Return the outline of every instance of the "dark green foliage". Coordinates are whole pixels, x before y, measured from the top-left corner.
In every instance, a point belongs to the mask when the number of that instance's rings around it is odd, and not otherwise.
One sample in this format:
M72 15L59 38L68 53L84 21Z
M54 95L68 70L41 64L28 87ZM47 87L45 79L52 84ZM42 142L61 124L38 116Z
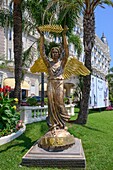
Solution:
M11 26L11 28L13 23L12 14L9 9L1 9L0 12L0 26L4 27L8 26L6 27Z
M31 23L34 25L36 26L34 27L42 25L43 23L42 24L43 16L44 12L47 5L48 0L47 2L47 0L41 1L37 0L33 1L35 0L30 1L32 0L27 0L26 5L26 9L28 13L28 17L31 18ZM50 16L49 12L46 16L45 20L45 24L48 23L48 22L50 18L49 16Z
M72 33L69 37L69 43L73 43L75 48L75 51L77 51L78 57L79 58L82 52L82 43L79 36L77 35L73 35Z
M77 99L76 103L79 108L80 106L80 105L82 97L83 83L83 76L80 76L78 77L79 81L76 85L76 86L73 96Z
M37 102L36 98L31 98L30 96L27 100L28 105L31 106L37 106Z
M44 99L44 104L47 105L48 103L48 98L46 96Z
M20 114L17 112L16 111L16 106L14 106L15 104L14 99L9 99L6 97L5 97L1 99L0 102L0 136L4 136L4 135L15 131L16 130L16 126L20 118Z
M47 56L48 56L52 47L60 47L60 44L59 44L55 42L51 42L48 44L47 42L45 45L45 52Z
M109 92L109 98L112 103L113 103L113 66L109 71L107 76L106 77L107 81L108 79Z
M71 33L74 27L76 22L77 22L77 18L79 17L81 10L81 5L82 1L79 0L79 4L77 1L73 0L64 0L66 1L60 0L61 1L55 0L50 0L49 2L46 10L48 10L52 8L53 11L53 7L55 11L56 10L57 15L56 20L53 20L52 24L55 23L62 25L64 27L66 24L69 29L68 32L68 36Z

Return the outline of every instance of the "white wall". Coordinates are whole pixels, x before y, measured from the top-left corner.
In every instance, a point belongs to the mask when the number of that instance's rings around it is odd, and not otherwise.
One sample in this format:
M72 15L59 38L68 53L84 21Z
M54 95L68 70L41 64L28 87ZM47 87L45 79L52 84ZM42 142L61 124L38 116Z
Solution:
M91 88L90 95L89 104L89 108L100 108L105 107L109 105L109 95L108 86L107 82L97 77L92 75L91 78Z

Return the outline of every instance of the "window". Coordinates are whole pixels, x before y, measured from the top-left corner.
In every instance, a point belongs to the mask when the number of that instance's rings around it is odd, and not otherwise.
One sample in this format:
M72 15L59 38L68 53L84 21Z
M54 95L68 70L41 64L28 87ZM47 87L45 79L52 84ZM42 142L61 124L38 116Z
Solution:
M10 28L9 33L9 40L12 40L12 30Z
M11 48L9 48L8 53L8 60L11 60L12 56L11 58Z

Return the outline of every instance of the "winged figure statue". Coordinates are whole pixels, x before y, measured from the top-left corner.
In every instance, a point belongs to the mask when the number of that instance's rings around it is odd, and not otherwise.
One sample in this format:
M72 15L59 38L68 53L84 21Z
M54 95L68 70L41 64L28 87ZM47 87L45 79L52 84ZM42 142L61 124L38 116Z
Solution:
M69 115L68 115L64 105L64 92L63 87L64 79L68 79L70 76L75 75L81 75L85 76L91 73L90 72L85 66L84 66L82 62L81 62L75 57L69 56L68 44L67 43L66 34L67 28L66 30L64 29L60 26L55 25L55 26L46 25L38 28L37 29L40 35L40 57L35 61L33 65L30 69L32 73L41 72L45 72L48 76L48 91L47 89L48 95L48 115L49 113L51 127L61 128L65 128L65 121L68 121L69 117ZM53 47L50 51L50 57L46 56L44 48L44 36L43 32L45 31L52 32L62 32L63 46L64 51L64 55L65 56L61 57L62 50L58 47Z

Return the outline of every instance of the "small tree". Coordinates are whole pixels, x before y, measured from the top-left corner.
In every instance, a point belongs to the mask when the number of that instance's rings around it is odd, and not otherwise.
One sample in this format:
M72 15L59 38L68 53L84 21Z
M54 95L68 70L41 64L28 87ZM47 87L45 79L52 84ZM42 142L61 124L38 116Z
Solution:
M80 108L82 98L82 94L83 84L83 78L84 77L80 76L78 78L79 81L76 85L76 87L74 93L74 97L76 97L78 101L77 102L77 103Z
M107 81L108 79L109 92L109 99L112 104L113 102L113 67L111 68L110 68L107 76L106 77Z

